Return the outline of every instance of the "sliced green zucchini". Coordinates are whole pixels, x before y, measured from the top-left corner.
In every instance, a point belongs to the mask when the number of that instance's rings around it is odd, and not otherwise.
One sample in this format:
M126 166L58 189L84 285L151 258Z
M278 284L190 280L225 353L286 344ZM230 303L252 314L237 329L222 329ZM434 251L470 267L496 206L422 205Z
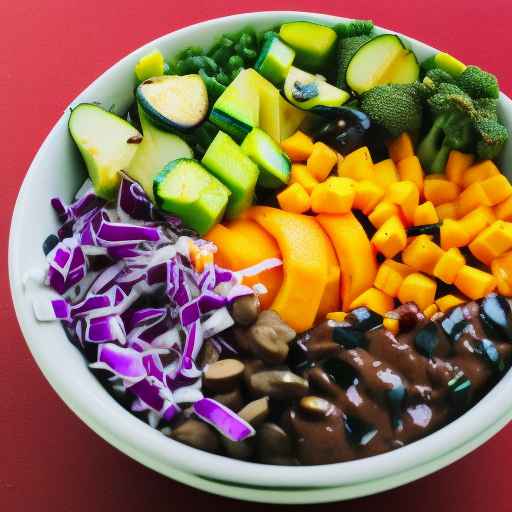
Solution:
M236 218L246 209L251 205L259 173L258 167L252 161L233 140L230 136L220 130L202 158L202 163L208 170L212 174L222 182L231 192L226 214L230 218Z
M295 51L280 40L277 34L272 34L265 42L254 67L261 75L277 86L280 87L284 82L295 57Z
M135 66L135 74L137 78L141 82L150 78L153 77L164 75L165 65L164 57L158 49L155 49L148 54L142 57Z
M337 38L337 34L332 28L322 25L305 21L297 21L283 24L280 29L279 36L285 43L295 50L296 54L295 63L297 66L312 72L316 72L322 70L330 60L334 50Z
M158 206L166 212L179 217L183 221L184 225L194 230L201 235L207 232L222 219L228 200L230 192L222 183L212 176L196 160L185 158L172 161L166 165L162 171L155 177L153 185L155 199Z
M180 76L176 75L152 77L146 80L137 87L136 94L137 100L151 121L163 129L168 131L189 132L199 125L206 117L208 110L208 95L204 82L200 76L195 74Z
M378 85L393 83L410 83L416 81L419 76L419 65L413 52L406 48L398 36L391 34L384 34L375 37L360 47L351 59L346 72L346 82L353 91L360 94Z
M150 121L139 104L138 110L144 137L135 156L129 166L124 167L125 173L132 179L138 182L143 188L150 199L154 201L153 190L153 181L155 177L164 167L169 162L179 158L190 158L194 155L188 144L178 136L162 130L150 122Z
M268 188L278 188L288 183L290 174L291 163L289 159L276 142L266 133L258 128L254 128L246 137L242 143L241 147L245 154L251 158L258 166L260 170L258 181L258 185Z
M330 84L316 76L292 66L289 72L284 85L284 93L288 101L294 105L304 110L308 110L319 105L336 107L340 106L350 98L350 94Z
M68 124L70 133L84 159L89 175L94 187L96 194L106 199L114 199L121 179L120 172L129 166L143 140L139 131L126 121L118 116L101 108L94 104L82 103L72 110Z
M210 120L222 130L231 135L236 141L241 142L246 135L251 131L253 127L259 126L259 111L260 107L259 96L250 73L255 71L248 69L240 72L236 78L226 89L214 104L210 116Z

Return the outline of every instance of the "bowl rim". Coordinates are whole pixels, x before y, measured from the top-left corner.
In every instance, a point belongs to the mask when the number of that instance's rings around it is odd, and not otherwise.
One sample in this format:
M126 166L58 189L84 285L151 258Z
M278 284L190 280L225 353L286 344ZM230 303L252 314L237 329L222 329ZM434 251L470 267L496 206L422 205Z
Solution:
M21 305L27 300L21 285L22 270L18 266L15 256L19 239L23 231L19 227L23 201L28 192L30 178L41 165L44 151L52 144L58 127L67 120L65 112L54 125L35 155L21 186L15 205L10 228L8 258L10 288L16 314L25 340L36 362L50 384L67 405L91 428L111 444L138 461L161 472L165 465L190 473L233 483L274 488L314 488L355 485L417 468L450 451L459 449L479 436L478 446L486 440L480 433L487 431L493 436L492 426L498 422L509 421L512 417L512 394L505 392L512 382L512 372L508 372L488 394L465 414L448 425L424 438L397 450L368 458L345 462L318 466L312 471L310 466L288 467L272 466L270 472L267 465L230 459L192 448L163 436L120 406L114 412L103 406L87 391L74 389L54 372L37 349L37 332L31 328ZM74 105L93 90L100 83L107 80L112 71L124 65L149 49L177 36L196 31L213 30L226 22L264 21L272 17L279 19L306 19L333 24L347 19L339 16L301 11L258 11L226 16L202 21L157 38L131 52L111 66L79 94L69 105ZM387 29L380 29L386 32L397 33L416 46L432 52L436 49L407 36ZM128 421L123 412L138 422L135 435L116 420ZM512 111L512 101L501 92L500 103Z

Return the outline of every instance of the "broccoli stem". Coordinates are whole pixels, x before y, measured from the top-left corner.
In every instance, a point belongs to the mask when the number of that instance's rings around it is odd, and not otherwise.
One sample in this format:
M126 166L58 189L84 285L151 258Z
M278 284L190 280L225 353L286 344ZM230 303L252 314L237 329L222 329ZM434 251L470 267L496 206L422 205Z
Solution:
M442 115L436 118L431 128L420 144L418 150L418 156L426 172L443 173L450 150L444 143L445 135L444 130L445 116Z

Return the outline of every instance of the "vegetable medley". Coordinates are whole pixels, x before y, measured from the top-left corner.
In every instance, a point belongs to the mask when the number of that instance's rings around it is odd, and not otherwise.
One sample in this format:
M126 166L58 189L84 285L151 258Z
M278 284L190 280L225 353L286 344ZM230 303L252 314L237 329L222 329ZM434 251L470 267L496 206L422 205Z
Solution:
M320 464L364 457L398 448L444 426L477 402L510 367L512 355L512 185L496 164L510 134L498 117L499 85L494 75L439 52L421 63L402 37L376 31L372 22L359 20L332 27L304 21L290 22L260 34L249 28L235 34L222 34L210 49L190 47L167 60L157 48L138 60L134 104L123 118L94 104L80 104L71 111L69 129L90 174L72 204L51 200L63 227L43 245L48 262L45 281L58 295L48 303L33 304L40 321L61 321L71 340L83 351L97 375L125 406L170 437L200 449L269 464Z

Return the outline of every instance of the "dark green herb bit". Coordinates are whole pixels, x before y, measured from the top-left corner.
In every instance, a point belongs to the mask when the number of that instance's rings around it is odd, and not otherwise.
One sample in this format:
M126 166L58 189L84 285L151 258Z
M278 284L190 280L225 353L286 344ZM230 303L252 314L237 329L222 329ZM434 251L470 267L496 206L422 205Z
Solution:
M418 351L426 357L431 358L437 346L439 341L438 336L437 327L434 322L430 322L427 324L416 333L414 341L415 346Z

